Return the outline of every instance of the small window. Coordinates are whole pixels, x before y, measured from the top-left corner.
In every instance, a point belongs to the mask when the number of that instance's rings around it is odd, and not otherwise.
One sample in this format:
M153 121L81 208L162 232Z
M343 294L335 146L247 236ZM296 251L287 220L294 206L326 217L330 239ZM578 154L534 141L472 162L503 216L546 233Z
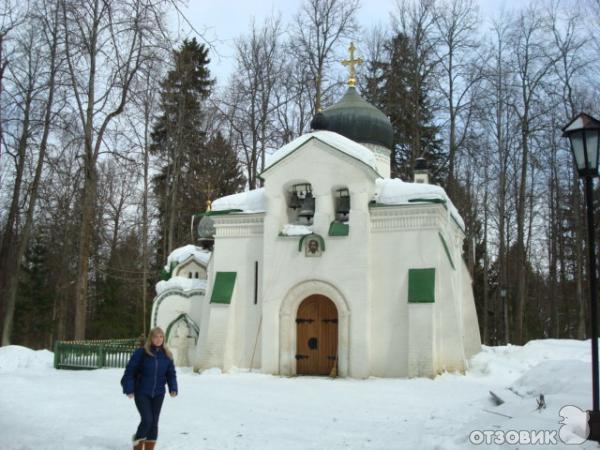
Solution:
M288 204L289 222L293 224L304 225L312 225L315 209L315 197L313 196L311 184L306 183L293 185L292 187L288 192Z
M408 303L434 303L435 299L435 268L428 268L426 269L409 269L408 284Z
M350 197L349 190L346 188L335 190L334 200L335 216L335 222L346 223L349 219L350 205Z
M188 278L191 279L192 277L192 272L188 272Z
M198 279L199 277L199 273L197 272L195 272L195 278Z

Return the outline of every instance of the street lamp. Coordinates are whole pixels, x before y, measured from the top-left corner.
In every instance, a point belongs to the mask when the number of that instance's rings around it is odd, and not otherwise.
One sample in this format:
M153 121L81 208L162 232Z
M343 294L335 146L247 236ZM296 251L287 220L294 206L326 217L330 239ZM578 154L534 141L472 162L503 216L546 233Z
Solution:
M563 129L563 136L569 138L577 169L580 178L584 178L587 215L589 262L589 270L591 325L593 406L592 411L588 411L589 417L588 423L590 432L589 439L600 442L599 378L598 361L597 296L596 263L594 235L593 200L593 178L598 176L598 163L600 147L600 122L587 114L581 113L569 122Z

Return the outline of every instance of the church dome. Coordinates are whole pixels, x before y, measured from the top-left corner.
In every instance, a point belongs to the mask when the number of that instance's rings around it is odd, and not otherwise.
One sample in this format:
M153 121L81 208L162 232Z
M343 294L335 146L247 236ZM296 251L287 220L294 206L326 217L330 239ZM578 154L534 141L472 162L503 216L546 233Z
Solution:
M323 111L316 114L311 123L311 128L315 130L325 130L338 133L356 142L361 143L380 145L391 150L393 143L393 129L390 121L385 114L363 99L358 93L355 87L350 86L340 101Z

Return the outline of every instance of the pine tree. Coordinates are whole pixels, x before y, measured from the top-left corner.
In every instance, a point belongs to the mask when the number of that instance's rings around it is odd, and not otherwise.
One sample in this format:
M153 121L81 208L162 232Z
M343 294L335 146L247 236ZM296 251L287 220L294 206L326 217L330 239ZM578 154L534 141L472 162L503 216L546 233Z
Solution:
M161 170L153 179L153 188L158 200L159 224L161 230L157 262L159 265L174 248L193 241L190 235L190 220L193 215L205 211L208 200L238 192L245 182L236 153L230 144L218 131L211 137L204 131L205 113L204 102L210 94L214 81L210 78L208 49L194 40L185 40L179 50L173 52L174 66L161 85L161 104L162 114L155 124L152 135L152 153L159 158Z
M409 37L399 32L384 44L384 56L381 60L369 61L365 98L380 109L390 118L394 131L394 143L392 153L392 177L399 177L405 180L412 180L415 161L418 157L425 157L432 172L432 182L442 182L445 178L445 160L442 150L441 141L438 136L438 127L433 124L433 115L428 94L428 74L422 72ZM419 109L419 119L415 119L416 110Z
M188 209L203 210L202 199L197 197L187 199L191 204L183 202L182 191L198 191L201 180L193 178L192 163L204 146L206 138L203 128L204 110L204 102L210 94L214 81L210 78L208 48L194 40L184 40L180 48L173 51L173 67L161 84L161 114L153 127L151 153L159 159L160 172L154 179L154 190L159 202L159 221L161 230L162 256L169 253L178 245L186 241L189 220Z

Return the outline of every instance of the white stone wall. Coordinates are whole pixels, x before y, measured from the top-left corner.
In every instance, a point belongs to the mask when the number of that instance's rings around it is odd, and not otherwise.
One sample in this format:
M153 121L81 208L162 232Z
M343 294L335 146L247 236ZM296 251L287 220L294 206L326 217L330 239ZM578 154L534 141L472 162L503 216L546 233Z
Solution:
M377 168L380 175L384 178L391 178L391 159L390 157L391 153L390 149L380 145L365 143L361 144L370 149L374 154L376 158Z
M262 294L260 282L258 293L258 304L254 303L254 284L255 262L258 261L259 277L263 270L262 253L263 214L232 214L223 216L214 216L216 232L215 246L208 273L209 285L206 304L202 314L201 336L198 343L195 367L199 369L218 367L227 370L233 367L251 367L258 368L260 363L260 335L261 299ZM216 272L237 272L236 279L231 301L229 305L215 304L210 303Z
M280 162L266 174L265 191L270 209L265 218L265 233L264 248L265 270L263 278L265 289L263 312L262 368L267 373L295 374L295 362L290 352L296 353L292 345L280 345L280 333L286 336L295 334L295 322L288 320L281 322L281 312L287 309L283 299L294 304L288 315L295 318L300 301L305 297L290 299L290 293L297 292L299 296L308 296L310 291L297 287L304 283L311 282L333 286L339 294L339 300L348 306L348 348L343 348L344 342L339 340L338 353L348 352L347 370L341 363L339 368L340 374L359 378L368 376L370 363L369 264L369 219L368 204L374 193L375 174L362 163L349 157L319 141L313 140ZM297 183L310 183L316 200L312 231L324 237L326 248L321 257L307 258L298 248L299 237L278 237L279 232L287 220L287 187ZM349 217L349 237L328 237L329 224L335 219L334 198L335 189L349 188L351 209ZM341 322L338 328L343 329Z

